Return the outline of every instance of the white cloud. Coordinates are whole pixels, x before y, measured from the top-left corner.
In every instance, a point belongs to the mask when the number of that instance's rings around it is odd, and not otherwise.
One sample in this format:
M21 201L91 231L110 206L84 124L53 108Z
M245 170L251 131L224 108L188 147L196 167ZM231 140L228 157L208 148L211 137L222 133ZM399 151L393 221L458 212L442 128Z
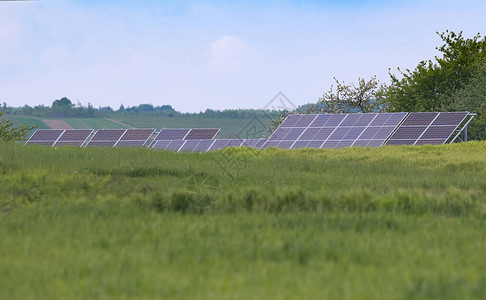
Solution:
M233 71L238 71L248 67L251 65L250 56L250 50L249 46L242 42L241 37L227 35L217 40L211 44L210 53L209 66L211 70L222 71L220 70Z

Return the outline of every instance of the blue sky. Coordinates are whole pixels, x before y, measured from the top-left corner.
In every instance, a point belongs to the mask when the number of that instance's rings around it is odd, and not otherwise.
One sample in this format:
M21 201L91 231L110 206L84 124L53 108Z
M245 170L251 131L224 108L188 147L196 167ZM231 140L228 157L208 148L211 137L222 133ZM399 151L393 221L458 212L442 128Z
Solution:
M486 4L482 1L440 1L436 0L414 1L201 1L95 1L41 0L30 2L0 2L0 101L12 106L47 104L64 96L86 105L89 101L96 106L136 105L142 103L158 105L171 104L178 110L193 112L207 109L244 108L261 108L281 90L295 104L314 102L329 89L334 77L347 82L354 82L360 77L368 78L375 75L383 82L389 82L388 68L414 68L420 60L433 58L441 41L435 32L448 30L461 31L469 37L486 29Z

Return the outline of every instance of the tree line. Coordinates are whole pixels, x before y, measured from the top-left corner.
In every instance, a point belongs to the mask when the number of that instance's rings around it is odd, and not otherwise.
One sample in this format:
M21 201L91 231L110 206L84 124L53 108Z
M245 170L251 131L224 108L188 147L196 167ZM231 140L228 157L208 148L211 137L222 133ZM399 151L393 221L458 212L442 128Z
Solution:
M233 109L219 110L207 109L203 112L195 113L184 113L177 111L170 105L165 105L155 106L151 104L141 104L136 106L126 107L123 104L116 110L109 106L103 107L95 108L89 103L86 107L79 103L75 104L68 98L64 97L54 101L51 106L41 105L32 107L27 105L20 107L10 107L5 104L0 110L9 115L16 115L51 118L67 118L72 117L87 118L106 117L127 116L138 115L162 117L193 117L216 118L237 118L241 119L278 117L279 112L257 109Z

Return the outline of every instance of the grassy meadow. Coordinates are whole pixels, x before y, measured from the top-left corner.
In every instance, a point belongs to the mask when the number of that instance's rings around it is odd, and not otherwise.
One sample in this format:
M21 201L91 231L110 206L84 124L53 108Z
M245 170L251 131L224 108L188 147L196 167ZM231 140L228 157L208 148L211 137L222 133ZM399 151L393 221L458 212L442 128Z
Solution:
M443 146L324 149L279 150L271 149L260 151L238 148L209 153L176 153L146 149L53 148L0 143L0 299L108 298L177 299L439 299L485 299L486 292L486 142L470 142Z

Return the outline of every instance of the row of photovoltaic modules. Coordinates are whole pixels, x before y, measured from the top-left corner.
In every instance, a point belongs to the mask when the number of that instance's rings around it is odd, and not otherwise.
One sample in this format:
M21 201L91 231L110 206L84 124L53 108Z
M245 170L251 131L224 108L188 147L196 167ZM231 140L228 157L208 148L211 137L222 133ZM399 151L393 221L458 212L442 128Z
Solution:
M262 148L275 147L285 149L308 148L336 148L361 146L362 147L379 147L383 145L404 145L445 144L458 127L465 119L469 112L419 112L415 113L376 113L354 114L330 114L308 115L289 115L279 127L273 133Z
M90 140L89 138L94 131L90 129L81 129L55 130L39 129L29 139L26 144L38 144L50 146L80 146L84 145L88 146L107 147L142 147L147 144L156 129L103 129L97 130ZM167 138L182 140L211 139L214 138L220 129L163 129L158 134L150 146L151 146L159 140L163 140Z
M54 146L60 146L69 145L73 146L140 147L146 145L150 148L182 152L180 151L202 152L234 147L246 146L261 149L273 147L284 149L315 148L370 147L379 147L383 145L407 145L444 144L457 129L460 124L466 119L468 112L448 112L444 113L430 112L421 113L390 113L289 115L268 139L214 139L220 129L162 129L148 145L149 140L156 129L102 129L97 131L92 138L87 140L94 130L37 130L26 144L40 144Z

